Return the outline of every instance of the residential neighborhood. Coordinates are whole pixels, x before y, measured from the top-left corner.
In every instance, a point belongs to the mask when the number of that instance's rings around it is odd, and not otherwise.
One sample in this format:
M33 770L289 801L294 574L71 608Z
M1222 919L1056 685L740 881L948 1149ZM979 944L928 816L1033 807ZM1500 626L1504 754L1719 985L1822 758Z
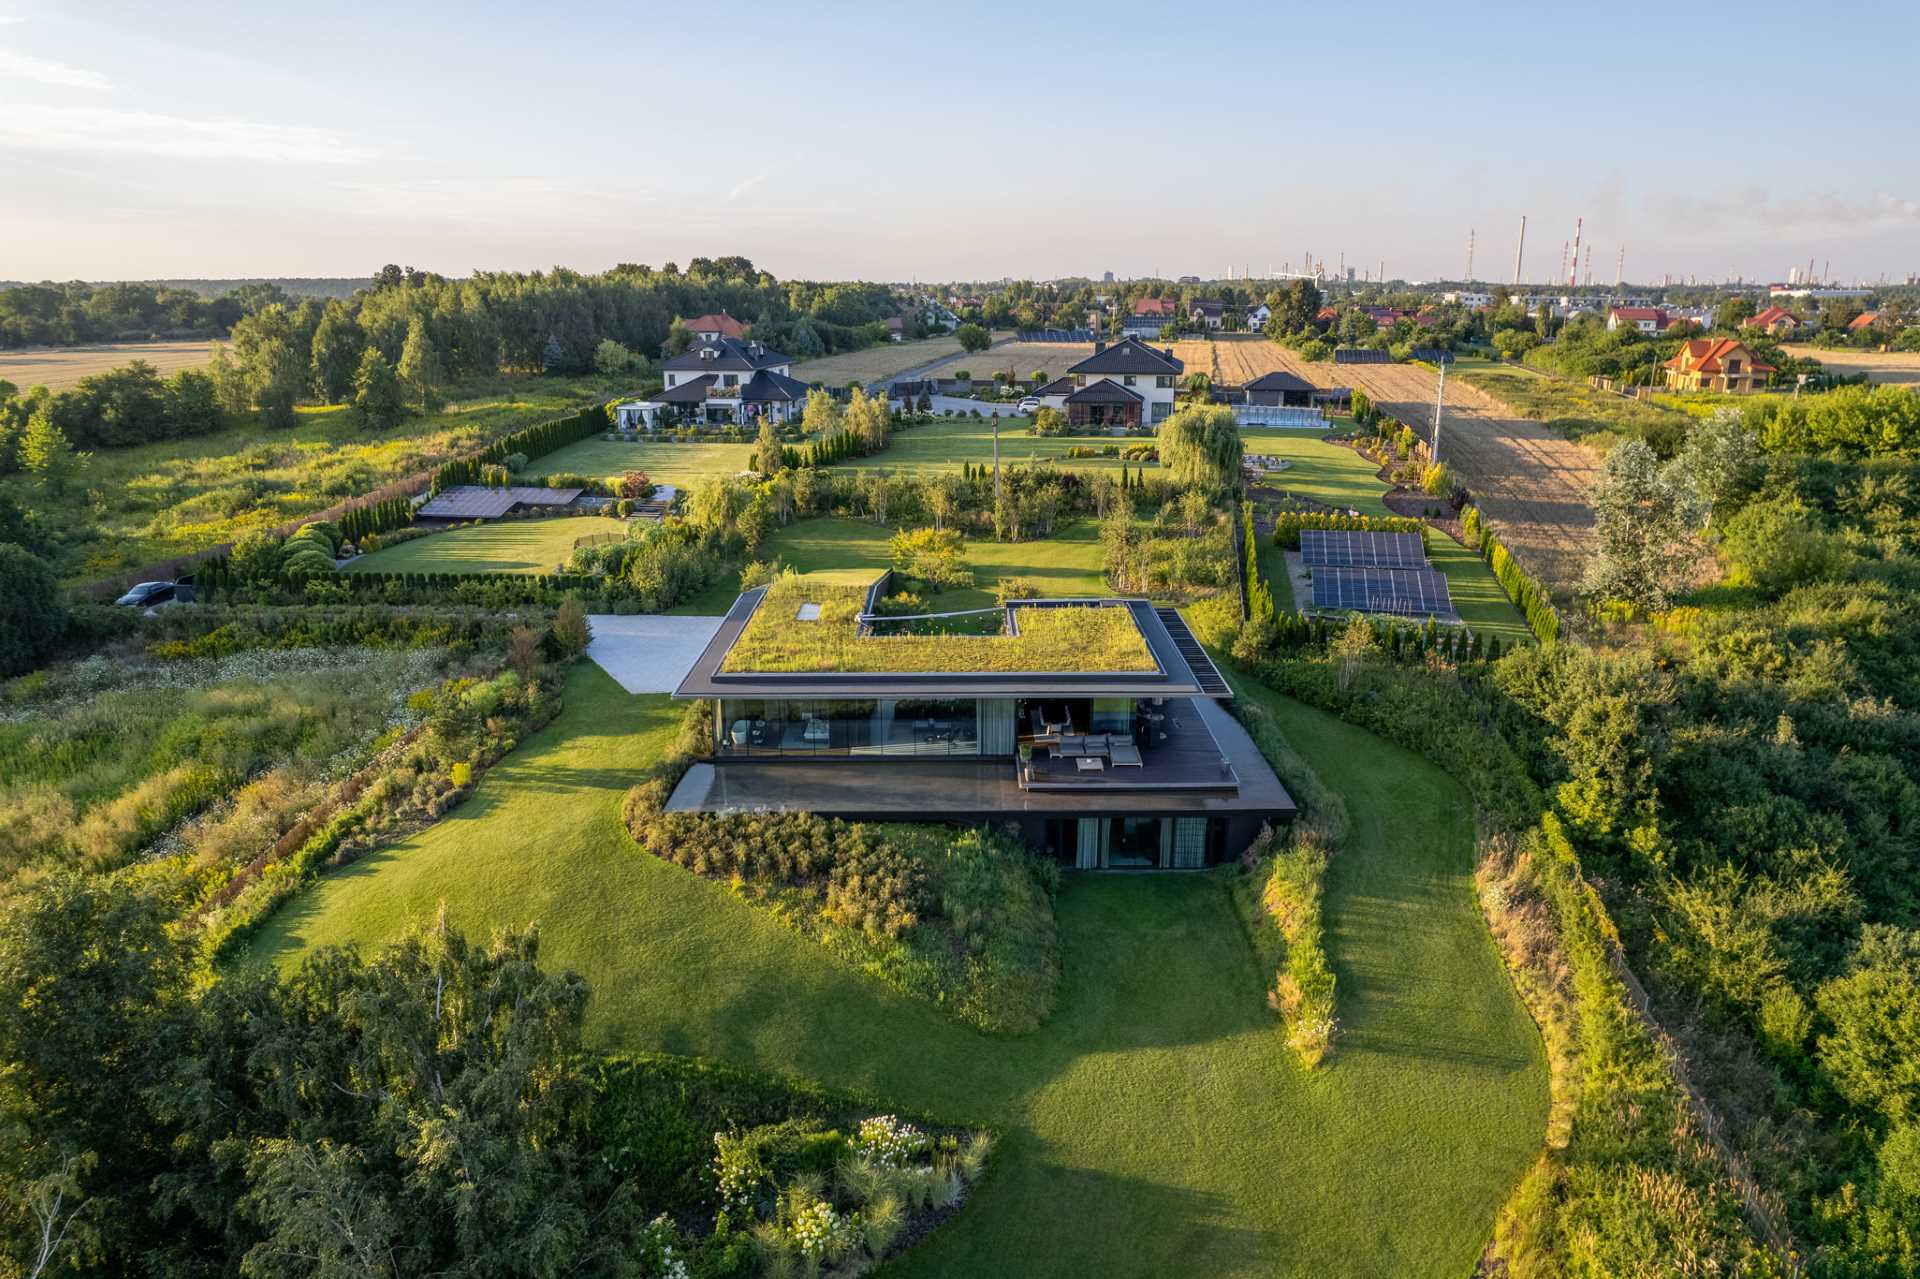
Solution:
M1920 1275L1920 468L1920 7L1261 6L659 6L202 8L17 2L0 9L0 1275L0 1279L1906 1279ZM1238 54L1226 107L1172 70L1176 29Z

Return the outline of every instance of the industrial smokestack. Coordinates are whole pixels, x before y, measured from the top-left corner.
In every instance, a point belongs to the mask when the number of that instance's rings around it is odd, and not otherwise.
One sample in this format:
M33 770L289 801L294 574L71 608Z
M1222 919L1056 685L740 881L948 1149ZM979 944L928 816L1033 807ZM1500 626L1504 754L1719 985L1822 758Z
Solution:
M1522 282L1523 259L1527 219L1524 214L1521 220L1518 244L1517 243L1513 283L1517 287Z

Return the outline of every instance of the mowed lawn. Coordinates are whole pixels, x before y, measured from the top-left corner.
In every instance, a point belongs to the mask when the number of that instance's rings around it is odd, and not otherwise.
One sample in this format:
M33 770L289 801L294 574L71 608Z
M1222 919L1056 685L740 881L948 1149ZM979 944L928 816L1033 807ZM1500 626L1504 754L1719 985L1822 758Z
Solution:
M621 520L593 516L566 516L544 519L505 520L455 528L370 553L347 563L343 572L428 573L507 573L540 574L559 572L579 539L594 535L625 535L629 527Z
M908 473L958 471L967 463L990 465L994 455L994 418L944 418L894 431L887 448L879 453L839 463L837 467L852 469L882 468ZM1108 444L1152 443L1148 437L1113 437L1035 436L1030 429L1030 419L1023 417L998 418L1001 465L1028 464L1043 460L1063 466L1117 470L1123 464L1120 458L1067 459L1066 452L1073 446L1096 446ZM1136 461L1127 464L1136 471L1142 464Z
M644 442L640 443L617 442L595 437L563 448L531 462L523 475L536 480L558 473L576 474L599 478L616 478L631 470L645 471L653 482L671 484L686 490L705 477L734 474L752 468L752 443L701 442L683 443Z
M1022 542L968 541L964 556L974 569L976 586L937 594L930 603L939 612L992 606L994 585L1003 578L1025 578L1046 596L1107 593L1097 525L1089 519L1065 523L1052 538ZM890 542L894 529L863 521L834 517L816 517L795 522L776 531L758 550L762 561L776 560L797 572L824 575L833 580L868 583L891 564ZM738 594L736 583L724 580L668 611L678 615L722 615Z
M828 957L821 949L729 892L635 849L618 822L620 799L637 771L665 748L680 711L663 697L631 697L585 663L569 674L566 711L485 776L473 797L432 829L330 874L272 918L240 962L290 964L316 945L381 943L444 903L455 923L473 932L537 922L545 965L575 969L592 985L588 1035L597 1046L697 1053L871 1091L899 1105L998 1128L1005 1136L991 1175L964 1211L901 1260L894 1273L912 1276L1459 1276L1469 1274L1499 1203L1540 1148L1547 1099L1540 1041L1510 989L1470 894L1471 822L1467 796L1431 764L1319 713L1264 694L1283 728L1347 798L1356 829L1328 879L1329 932L1341 990L1342 1043L1329 1063L1309 1076L1290 1057L1220 872L1202 875L1070 877L1058 900L1065 977L1058 1013L1035 1035L990 1039Z
M1377 477L1377 467L1352 449L1325 440L1283 432L1255 430L1244 431L1247 452L1286 456L1293 465L1268 477L1266 485L1369 516L1392 516L1382 499L1388 487ZM1463 622L1472 630L1500 635L1505 642L1531 640L1531 633L1520 610L1509 600L1490 568L1478 555L1435 529L1428 533L1428 558L1432 567L1447 577L1449 594ZM1291 601L1291 589L1279 551L1264 544L1261 553L1262 574L1273 586L1277 608L1308 607L1312 601Z

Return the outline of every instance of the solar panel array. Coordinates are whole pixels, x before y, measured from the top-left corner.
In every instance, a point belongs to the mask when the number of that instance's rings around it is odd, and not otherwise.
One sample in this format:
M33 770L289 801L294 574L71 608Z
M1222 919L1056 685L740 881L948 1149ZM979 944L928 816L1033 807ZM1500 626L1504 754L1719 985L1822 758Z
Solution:
M1299 534L1303 562L1310 570L1325 567L1378 567L1420 569L1429 567L1421 535L1411 533L1329 530L1302 530Z
M1333 353L1333 361L1338 364L1382 364L1394 362L1390 351L1370 348L1336 348Z
M1452 609L1446 579L1442 574L1429 568L1328 567L1315 570L1312 578L1313 600L1315 608L1349 610L1417 617L1451 615Z
M565 506L577 499L583 490L576 488L561 489L530 486L495 487L466 484L444 490L418 509L416 515L422 518L460 520L500 518L517 506Z

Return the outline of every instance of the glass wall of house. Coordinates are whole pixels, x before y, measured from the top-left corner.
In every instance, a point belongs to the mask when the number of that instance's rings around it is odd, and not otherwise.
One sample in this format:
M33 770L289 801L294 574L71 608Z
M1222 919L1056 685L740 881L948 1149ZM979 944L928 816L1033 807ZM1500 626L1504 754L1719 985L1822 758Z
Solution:
M1135 729L1136 699L1124 697L1106 698L1048 698L1022 699L1018 704L1019 733L1022 737L1044 741L1048 738L1067 734L1110 733L1132 736Z
M1015 749L1013 701L1002 699L885 699L851 700L793 699L723 699L719 704L715 751L719 757L773 756L778 757L862 756L941 757L1011 756Z
M1045 852L1064 865L1087 870L1201 869L1225 858L1226 820L1218 817L1088 817L1047 820L1044 827Z

